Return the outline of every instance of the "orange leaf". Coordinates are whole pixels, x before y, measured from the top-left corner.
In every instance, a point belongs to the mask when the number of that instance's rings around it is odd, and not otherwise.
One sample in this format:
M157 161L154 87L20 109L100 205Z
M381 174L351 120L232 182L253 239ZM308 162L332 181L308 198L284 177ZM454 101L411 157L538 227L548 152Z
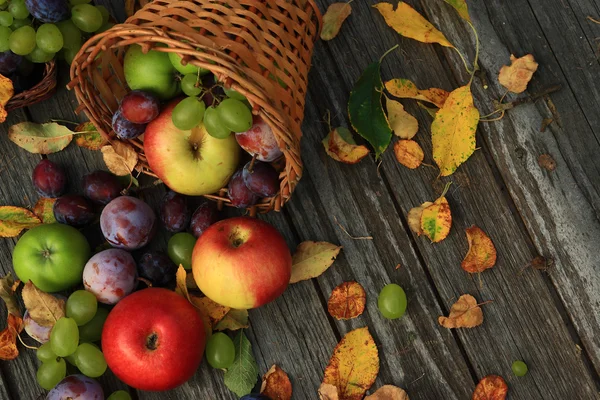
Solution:
M400 140L394 144L394 152L397 160L401 164L410 169L414 169L418 168L421 164L424 158L424 153L420 145L416 142L412 140Z
M457 302L452 305L449 317L440 316L438 319L439 324L446 328L472 328L480 325L483 321L483 313L476 300L472 295L461 295Z
M367 326L352 331L345 335L336 347L329 363L325 370L323 383L334 385L338 389L339 400L361 400L367 391L374 383L379 371L379 359L378 350Z
M23 320L19 317L12 314L8 314L8 326L0 334L0 360L14 360L19 354L19 352L16 344L17 336L23 329Z
M508 387L506 383L502 377L497 375L488 375L481 380L477 386L472 396L472 400L505 400L508 392Z
M369 154L369 149L363 145L356 145L353 139L350 131L347 128L341 127L333 130L322 142L328 155L335 160L341 162L348 164L356 164Z
M408 98L425 101L433 104L440 108L443 106L450 93L442 89L434 88L423 90L418 89L416 85L411 81L407 79L393 79L385 83L386 90L390 92L393 96L400 98Z
M339 400L338 391L336 386L329 384L326 383L322 383L319 388L318 391L319 396L319 400Z
M42 222L44 224L50 224L56 222L53 211L53 206L57 199L47 198L40 198L34 207L33 212Z
M434 203L430 202L424 202L421 206L415 207L410 210L407 217L408 224L411 230L419 236L424 232L421 228L421 220L423 211Z
M395 386L389 385L385 385L380 388L373 394L369 396L366 396L364 400L409 400L407 393L402 389Z
M333 289L328 302L328 311L331 316L339 320L345 320L357 317L364 312L366 301L366 293L363 287L358 283L353 281L351 282L345 282Z
M335 38L338 34L344 21L350 16L352 9L349 3L333 3L328 8L326 12L323 16L323 27L321 33L321 39L327 41Z
M538 65L531 53L520 58L517 58L513 55L511 55L511 65L502 67L499 73L499 83L513 93L521 93L525 91L529 82L532 78L533 74L537 71Z
M208 316L210 320L211 326L213 329L219 321L220 322L231 309L230 307L223 306L213 301L207 297L202 297L202 298L192 295L191 294L190 299L191 303L197 308L203 310L204 314Z
M260 393L272 400L291 400L292 396L292 386L287 373L274 364L263 377Z
M442 194L434 203L423 210L421 216L421 231L434 243L439 242L445 239L448 235L451 229L452 221L451 209L445 195L449 189L450 183L446 185L446 186Z
M474 225L466 229L466 233L469 246L469 250L461 265L464 270L470 273L474 273L481 272L494 266L496 262L497 253L494 245L492 241L486 233L478 227Z
M0 74L0 123L2 123L6 120L7 112L4 107L12 97L14 94L14 89L12 81L8 78Z
M0 237L15 237L19 235L22 230L32 228L41 224L40 219L30 211L23 208L11 206L0 206Z
M399 102L386 97L386 101L387 115L390 126L396 135L403 139L412 139L417 134L419 127L417 119L406 111L405 110L403 105Z

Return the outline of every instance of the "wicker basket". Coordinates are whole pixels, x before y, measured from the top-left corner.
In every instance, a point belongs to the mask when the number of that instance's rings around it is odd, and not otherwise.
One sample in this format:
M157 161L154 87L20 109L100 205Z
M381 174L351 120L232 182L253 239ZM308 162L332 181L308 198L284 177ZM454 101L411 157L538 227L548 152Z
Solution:
M45 64L45 69L43 77L41 81L30 89L22 92L12 97L5 107L6 111L10 111L16 109L32 105L48 98L52 96L56 90L57 80L57 69L55 59Z
M68 86L74 89L80 105L77 111L84 111L103 136L112 141L116 141L111 126L111 120L120 100L127 92L122 63L127 45L138 44L145 50L153 49L164 52L174 52L183 57L183 61L210 70L225 87L231 87L246 96L253 108L253 114L259 114L270 125L285 156L285 162L281 162L280 193L274 197L264 199L250 210L251 213L279 210L289 199L302 174L300 150L301 127L313 47L321 27L321 15L313 0L191 0L185 1L155 0L144 7L124 23L94 37L85 44L71 65L71 81ZM136 169L153 176L143 153L143 142L137 138L130 142L139 154L139 162ZM205 197L218 201L220 206L230 204L224 187L219 193Z

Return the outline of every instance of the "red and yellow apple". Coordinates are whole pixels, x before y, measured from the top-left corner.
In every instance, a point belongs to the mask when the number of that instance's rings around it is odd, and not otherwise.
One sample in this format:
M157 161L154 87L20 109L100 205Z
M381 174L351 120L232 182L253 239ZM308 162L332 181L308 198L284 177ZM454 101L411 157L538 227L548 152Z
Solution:
M172 114L173 110L180 100L175 100L168 105L155 120L148 124L144 136L144 151L149 165L153 172L172 190L185 195L196 196L211 194L226 186L238 165L241 150L232 134L224 139L218 139L209 135L202 124L191 130L184 131L176 128L172 121Z
M272 226L264 221L248 217L238 217L220 221L209 227L200 237L195 245L192 257L193 276L200 290L214 302L236 309L247 309L259 307L274 300L284 292L290 280L292 260L290 252L282 235Z

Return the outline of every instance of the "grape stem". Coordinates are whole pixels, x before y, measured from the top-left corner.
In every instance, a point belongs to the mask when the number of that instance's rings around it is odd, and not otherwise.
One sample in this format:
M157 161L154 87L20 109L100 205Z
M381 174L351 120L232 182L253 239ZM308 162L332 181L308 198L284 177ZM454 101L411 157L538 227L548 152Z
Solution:
M21 334L17 334L17 336L21 344L25 347L32 350L36 350L36 352L39 348L37 347L28 345L25 343L24 342L20 335Z

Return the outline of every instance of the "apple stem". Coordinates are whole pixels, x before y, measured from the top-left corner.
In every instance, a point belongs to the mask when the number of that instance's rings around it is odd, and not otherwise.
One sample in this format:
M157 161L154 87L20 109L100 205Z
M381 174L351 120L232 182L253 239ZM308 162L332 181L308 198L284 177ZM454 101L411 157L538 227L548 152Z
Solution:
M138 277L137 280L142 282L148 286L149 287L153 287L152 282L147 279L142 277Z
M251 174L253 172L253 168L257 158L257 154L254 154L249 166L248 170Z

